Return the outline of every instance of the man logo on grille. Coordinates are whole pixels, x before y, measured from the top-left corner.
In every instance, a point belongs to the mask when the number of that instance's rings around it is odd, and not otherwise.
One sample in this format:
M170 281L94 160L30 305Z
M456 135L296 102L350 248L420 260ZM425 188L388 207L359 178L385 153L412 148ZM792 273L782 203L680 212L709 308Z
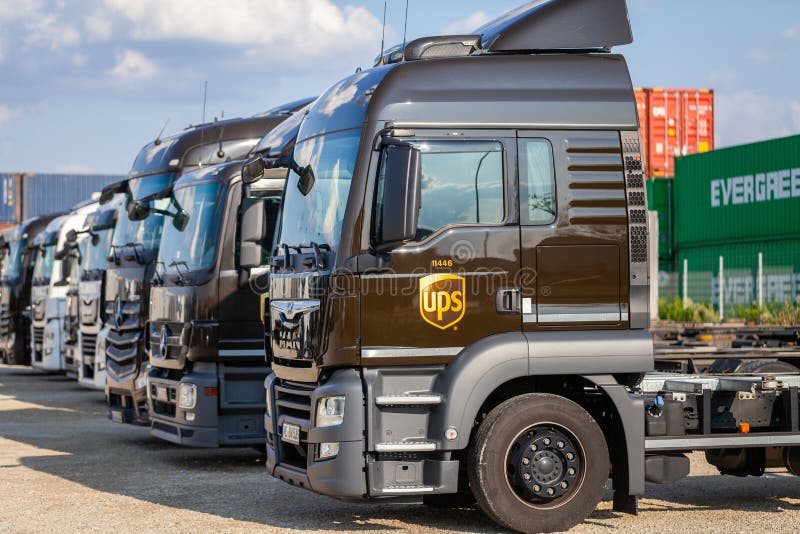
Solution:
M420 284L419 307L422 318L431 325L443 330L455 325L463 318L465 311L465 279L461 276L453 274L436 274L420 278Z
M115 303L115 314L114 316L116 327L120 328L124 322L123 303L121 299L118 296Z

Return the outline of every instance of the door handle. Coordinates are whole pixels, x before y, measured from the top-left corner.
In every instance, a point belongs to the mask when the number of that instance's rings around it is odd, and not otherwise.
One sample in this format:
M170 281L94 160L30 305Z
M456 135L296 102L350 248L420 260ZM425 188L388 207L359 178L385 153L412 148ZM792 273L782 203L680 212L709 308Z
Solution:
M497 291L495 299L497 312L503 314L508 314L519 313L521 300L520 295L520 290L517 288L502 288Z

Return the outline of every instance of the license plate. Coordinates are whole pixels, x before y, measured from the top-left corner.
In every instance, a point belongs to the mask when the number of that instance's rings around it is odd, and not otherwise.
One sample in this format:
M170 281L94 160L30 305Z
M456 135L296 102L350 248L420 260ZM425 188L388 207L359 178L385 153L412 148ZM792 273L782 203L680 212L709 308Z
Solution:
M168 401L168 397L167 388L163 386L156 386L156 400L163 401L165 402Z
M123 423L123 419L122 412L116 410L112 410L111 413L111 418L113 422L118 423Z
M301 444L300 443L300 427L292 424L284 423L282 429L282 440L289 443L297 445Z

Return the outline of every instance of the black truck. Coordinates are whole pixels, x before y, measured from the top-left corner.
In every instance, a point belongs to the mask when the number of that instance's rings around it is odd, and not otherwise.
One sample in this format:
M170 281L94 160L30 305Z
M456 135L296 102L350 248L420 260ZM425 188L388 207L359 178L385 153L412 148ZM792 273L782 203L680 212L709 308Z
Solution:
M101 201L109 199L116 193L124 192L126 216L119 217L112 240L109 269L106 274L105 313L110 319L104 338L99 340L98 351L103 350L106 363L106 394L111 420L122 423L149 424L147 405L147 327L151 282L158 274L156 270L161 235L166 217L175 220L170 192L176 179L192 170L246 157L264 134L285 120L291 113L308 104L307 100L288 104L249 118L225 120L193 127L171 137L156 140L143 148L135 160L127 181L107 188Z

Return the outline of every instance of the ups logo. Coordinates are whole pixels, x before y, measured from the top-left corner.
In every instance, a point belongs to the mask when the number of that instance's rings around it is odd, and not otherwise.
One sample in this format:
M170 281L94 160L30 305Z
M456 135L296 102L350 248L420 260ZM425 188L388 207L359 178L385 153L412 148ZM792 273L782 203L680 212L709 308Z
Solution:
M420 296L419 307L422 318L430 324L440 329L444 330L456 324L463 318L465 311L465 279L461 276L453 274L436 274L420 278Z

